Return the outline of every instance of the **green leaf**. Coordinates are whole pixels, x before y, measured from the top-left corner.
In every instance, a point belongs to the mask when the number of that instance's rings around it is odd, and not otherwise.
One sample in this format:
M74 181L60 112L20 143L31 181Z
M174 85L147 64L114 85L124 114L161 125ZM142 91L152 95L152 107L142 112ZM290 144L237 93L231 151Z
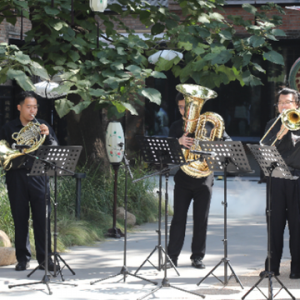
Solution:
M243 66L244 66L248 65L251 59L252 55L253 54L247 54L243 55Z
M155 71L153 71L152 73L151 71L151 76L155 78L167 79L167 77L164 73Z
M161 103L161 94L158 90L151 88L143 88L141 92L142 95L147 98L152 102L157 104L158 105L162 104Z
M175 28L179 25L178 24L176 21L169 19L167 20L166 21L166 28L170 30L171 29Z
M45 6L44 9L47 14L52 15L56 15L60 13L60 11L58 9L47 6Z
M90 88L89 90L89 94L92 96L97 97L105 96L105 91L102 89L94 89Z
M222 30L219 34L221 37L222 38L225 40L230 40L232 39L232 35L230 31L228 30Z
M197 55L200 55L204 53L205 53L205 49L203 47L199 46L198 46L195 48L191 50Z
M254 15L256 14L257 10L255 7L248 3L246 3L242 5L243 9L250 13Z
M60 118L61 118L70 112L71 108L75 105L72 102L65 98L64 99L60 99L55 101L55 108Z
M65 26L66 26L68 25L64 22L58 20L54 20L51 22L48 23L57 31L59 31Z
M198 22L206 24L204 23L210 23L210 21L207 14L201 14L198 18Z
M24 65L29 64L30 64L31 60L29 56L24 54L20 51L18 52L16 52L15 55L15 59L19 62Z
M178 42L178 48L182 49L180 48L182 48L188 51L192 50L193 48L193 44L192 44L189 42Z
M56 92L57 94L61 94L63 95L68 93L73 85L73 83L64 83L66 84L61 84L57 87L53 89L53 92Z
M43 79L48 80L50 79L48 73L45 68L41 66L41 65L34 61L31 61L30 66L30 68L33 74L37 76L38 76Z
M213 58L215 59L212 59L211 63L212 65L217 64L224 64L228 62L232 57L232 54L230 50L225 50L227 51L223 51L217 55L217 56Z
M269 39L274 41L278 41L278 39L275 39L277 38L273 35L269 34L265 34L265 36Z
M36 89L30 80L25 74L24 72L19 70L9 69L7 73L7 77L12 80L16 80L22 89L26 91L32 91Z
M130 72L135 76L140 76L140 75L142 71L143 70L139 67L135 65L131 65L125 68L126 69Z
M273 34L275 36L286 36L285 32L283 30L279 29L273 29L271 30L271 34Z
M126 55L126 52L125 52L123 47L117 47L117 51L118 55L122 55L120 56L125 55Z
M135 108L129 103L125 102L121 102L122 105L133 115L138 115L138 114Z
M273 50L272 50L268 52L264 52L263 57L267 60L273 63L281 65L284 65L284 61L282 55L277 52Z
M256 63L252 62L254 68L260 72L265 73L267 72L261 67L261 66Z
M152 26L151 31L151 33L152 35L156 35L162 33L164 31L165 27L164 25L160 23L156 23L156 24Z
M79 103L71 108L69 109L72 110L77 114L81 113L82 111L88 107L91 103L91 101L80 101Z
M249 72L251 71L247 71L245 72L244 72L242 76L243 80L246 85L254 87L253 86L263 85L262 84L261 80L257 77L256 77Z
M256 48L257 47L261 47L265 42L265 41L264 37L260 36L253 35L255 36L251 36L249 40L250 44L251 45Z
M79 60L80 56L76 51L70 50L68 53L69 57L74 61L72 62L77 62Z

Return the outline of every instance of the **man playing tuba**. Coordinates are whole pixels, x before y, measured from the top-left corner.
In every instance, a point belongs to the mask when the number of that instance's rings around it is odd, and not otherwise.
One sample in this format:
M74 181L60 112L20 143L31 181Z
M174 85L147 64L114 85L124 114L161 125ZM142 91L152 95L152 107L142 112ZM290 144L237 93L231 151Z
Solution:
M192 266L196 268L203 269L206 267L202 261L205 255L208 217L214 179L213 173L199 178L195 178L185 173L181 167L174 177L175 184L174 195L174 213L170 229L170 237L168 247L168 254L175 266L177 266L177 261L183 245L185 236L186 225L188 209L193 198L193 235L191 248L192 252L191 257ZM183 130L184 121L183 118L171 124L169 136L178 139L179 144L186 148L190 149L194 142L194 138L188 136ZM182 93L178 93L176 97L176 102L181 115L184 116L186 104ZM231 140L225 131L222 134L224 140ZM168 262L167 269L171 266Z
M37 259L39 264L43 264L45 259L49 259L49 270L53 272L54 266L53 262L50 258L45 258L45 185L47 185L48 192L47 193L48 197L47 201L49 217L50 221L50 200L49 181L45 182L44 176L27 176L31 169L34 159L23 155L12 160L12 166L6 173L6 181L11 209L15 227L15 239L16 257L18 262L14 269L17 271L27 270L31 256L29 237L29 217L30 215L29 206L31 207ZM31 122L36 122L35 117L38 111L38 106L35 94L31 92L23 92L22 97L17 107L20 113L19 118L5 124L0 131L0 140L5 140L11 147L16 141L12 138L22 129ZM53 130L45 121L39 119L40 126L39 127L41 135L45 135L44 145L58 145L57 139ZM49 229L48 234L49 255L51 252L51 236ZM25 144L26 140L21 143Z

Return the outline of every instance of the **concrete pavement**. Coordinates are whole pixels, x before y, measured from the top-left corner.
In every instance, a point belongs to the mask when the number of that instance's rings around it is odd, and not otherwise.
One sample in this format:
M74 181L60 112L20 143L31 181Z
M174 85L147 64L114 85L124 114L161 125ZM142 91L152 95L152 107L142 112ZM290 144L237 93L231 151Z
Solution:
M264 212L265 206L265 184L257 184L257 178L228 178L228 256L233 269L244 288L233 278L226 287L214 277L210 276L198 286L197 284L224 256L224 248L222 240L224 233L223 204L223 181L215 181L214 191L209 220L207 244L207 254L204 260L207 269L198 270L190 266L190 248L192 233L192 221L191 210L188 219L185 244L178 262L179 277L173 269L167 271L167 280L173 287L163 287L144 299L202 299L201 297L179 290L177 288L204 295L206 299L241 299L245 294L259 279L258 274L262 270L267 252L267 238ZM123 239L109 239L91 246L73 247L67 252L60 254L63 258L77 274L73 275L65 267L62 272L66 281L62 282L61 277L51 278L49 286L53 294L49 295L46 284L40 282L44 275L44 271L37 271L27 279L26 275L38 264L33 260L29 271L15 272L14 266L0 267L0 299L12 299L18 297L25 299L48 299L52 297L56 299L102 299L106 300L129 299L139 299L156 287L152 284L139 278L128 276L124 284L122 275L91 285L93 281L118 274L123 266ZM135 231L128 234L127 255L127 266L132 275L158 243L157 234L157 222L138 226ZM288 229L285 234L285 244L279 280L283 282L296 299L300 299L300 280L289 280L289 264L290 256L288 244ZM158 287L162 286L165 273L156 269L147 262L137 275L158 283ZM224 280L225 271L223 262L214 273L219 279ZM245 299L265 299L265 297L256 289ZM261 291L268 295L267 278L260 283ZM281 291L275 299L292 299L285 291ZM23 283L39 283L31 285L9 289L8 286ZM152 263L157 266L159 252L155 251L151 258ZM274 295L278 290L276 280L272 278ZM164 222L162 228L162 245L165 249L164 238ZM169 192L172 193L172 176L169 182ZM76 287L62 284L76 284Z

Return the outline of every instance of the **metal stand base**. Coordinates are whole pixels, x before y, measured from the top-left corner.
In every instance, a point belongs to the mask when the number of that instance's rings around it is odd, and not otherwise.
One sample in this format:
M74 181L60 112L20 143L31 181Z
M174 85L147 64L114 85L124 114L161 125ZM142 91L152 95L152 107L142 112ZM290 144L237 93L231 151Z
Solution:
M152 281L137 275L133 274L131 274L128 270L126 266L123 266L120 271L120 272L114 275L109 276L105 278L101 279L95 281L90 283L90 285L92 285L98 282L99 282L112 278L116 277L120 275L123 275L123 279L124 283L126 281L126 277L127 275L135 277L149 282L155 285L157 285L157 282Z
M62 271L64 268L66 266L73 275L75 275L75 273L71 268L60 255L59 253L55 252L54 254L53 252L54 260L54 265L56 266L56 262L58 263L58 267L57 270L55 266L55 268L52 275L52 272L50 276L57 277L58 272L60 274L62 281L66 281L65 280L63 276ZM29 277L38 269L42 266L44 267L44 262L40 264L32 271L26 276ZM64 266L61 267L60 264L60 260L64 265Z
M165 249L160 245L157 245L148 256L135 272L134 274L135 276L142 267L143 267L146 262L149 262L153 267L159 271L163 268L162 265L166 267L167 263L167 261L170 261L172 268L174 268L178 276L180 276L180 275L176 267L173 263L170 257L167 255ZM158 265L158 267L157 267L150 261L150 257L154 254L156 250L159 252L159 258L161 258L161 260ZM164 265L162 262L162 251L167 256L167 260Z
M44 284L48 287L47 288L50 296L51 295L53 294L50 288L49 284L51 283L50 280L50 275L44 275L43 279L41 281L37 282L23 283L25 284L10 285L8 286L10 289L15 287L26 286L40 284ZM73 286L77 286L76 284L62 283L58 282L54 282L54 284L60 284Z
M208 276L212 275L218 280L225 286L228 284L229 280L233 277L235 277L237 284L238 282L243 289L243 286L238 277L234 271L229 261L230 260L226 258L222 258L220 262L197 284L199 286ZM223 262L224 264L224 268L225 272L224 281L223 281L213 273ZM229 277L228 279L227 277L227 267L228 265L232 273Z
M267 271L265 277L259 279L255 285L241 298L242 300L246 298L248 294L250 294L254 288L257 288L261 293L267 300L273 300L279 293L283 288L287 293L288 293L291 298L291 299L295 300L296 299L289 291L285 286L278 278L274 273L275 272L271 272ZM268 280L268 296L265 295L258 285L262 282L266 277ZM272 278L273 276L280 285L281 286L278 292L273 296L273 289Z
M196 296L201 296L199 297L205 298L205 296L200 294L199 294L189 291L179 288L170 284L167 278L164 278L162 281L161 285L145 295L137 300L141 300L152 294L153 294L162 288L167 287L173 288L179 290L183 292L186 292Z

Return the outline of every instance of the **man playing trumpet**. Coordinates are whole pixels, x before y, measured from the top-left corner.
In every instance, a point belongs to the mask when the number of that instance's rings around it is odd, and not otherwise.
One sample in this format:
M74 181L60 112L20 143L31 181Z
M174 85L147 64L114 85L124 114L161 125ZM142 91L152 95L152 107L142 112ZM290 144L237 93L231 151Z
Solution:
M44 176L27 176L31 169L34 159L25 155L21 155L12 160L12 166L6 173L6 181L11 209L15 227L15 239L16 257L18 262L14 269L17 271L27 270L31 256L29 237L29 218L30 214L29 207L31 208L37 260L40 265L40 269L44 269L42 265L46 259L49 259L49 270L53 272L54 266L53 262L50 257L45 259L45 186L46 184L48 189L47 196L48 213L50 217L50 200L49 181L46 182ZM35 118L38 111L38 106L35 94L31 92L23 92L21 100L17 106L20 113L19 118L7 123L1 128L0 135L0 140L6 140L11 147L16 142L13 138L13 134L18 132L30 122L38 122ZM45 121L38 119L41 135L46 135L44 145L58 145L57 139L53 130ZM48 233L48 253L51 254L51 235L49 228ZM50 220L48 225L50 229Z

